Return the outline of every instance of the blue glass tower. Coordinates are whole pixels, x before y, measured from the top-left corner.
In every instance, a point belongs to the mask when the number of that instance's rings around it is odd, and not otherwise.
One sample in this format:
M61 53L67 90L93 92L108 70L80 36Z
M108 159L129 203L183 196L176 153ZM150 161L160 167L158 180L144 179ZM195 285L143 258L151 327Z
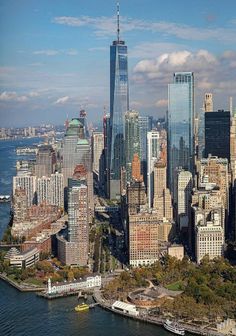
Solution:
M120 41L119 31L119 4L117 10L117 39L110 47L110 142L109 154L110 168L110 198L116 198L120 193L120 173L121 167L125 165L124 149L125 119L125 112L129 110L129 98L128 75L128 66L127 47L124 41Z
M194 83L194 76L192 72L181 72L174 74L174 83L168 85L168 185L173 195L174 192L176 169L180 167L193 173L194 159Z

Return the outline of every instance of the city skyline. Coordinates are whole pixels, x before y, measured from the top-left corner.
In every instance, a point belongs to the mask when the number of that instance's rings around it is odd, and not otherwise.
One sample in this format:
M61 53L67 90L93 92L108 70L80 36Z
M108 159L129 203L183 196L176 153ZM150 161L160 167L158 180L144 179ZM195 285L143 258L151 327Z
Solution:
M63 123L69 113L69 118L77 116L81 108L86 108L90 122L98 117L102 119L104 104L109 113L109 51L110 41L116 38L116 2L99 1L100 7L94 2L90 1L85 4L80 1L61 1L54 7L52 1L24 1L20 3L14 0L1 2L1 20L2 24L0 68L1 72L0 107L0 117L1 125L6 127L20 125L37 124L41 122L54 122ZM235 2L228 0L227 5L210 1L191 2L191 9L188 1L182 1L177 5L170 1L158 3L154 1L131 1L127 3L120 0L121 14L121 39L125 40L129 48L130 108L138 110L141 115L151 114L155 117L163 116L167 108L167 85L176 71L191 71L195 72L196 92L196 113L201 109L205 92L213 92L214 109L229 109L229 96L236 97L236 87L234 80L234 72L236 65L236 49L234 45L236 33L236 22L234 12Z

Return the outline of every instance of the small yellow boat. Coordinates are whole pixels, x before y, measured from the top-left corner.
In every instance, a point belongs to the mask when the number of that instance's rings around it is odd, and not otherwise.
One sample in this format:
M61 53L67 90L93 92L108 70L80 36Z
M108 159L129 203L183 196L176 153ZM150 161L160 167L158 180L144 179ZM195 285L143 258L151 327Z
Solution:
M84 303L82 304L80 304L75 307L75 311L78 312L85 311L89 309L89 305L88 305Z

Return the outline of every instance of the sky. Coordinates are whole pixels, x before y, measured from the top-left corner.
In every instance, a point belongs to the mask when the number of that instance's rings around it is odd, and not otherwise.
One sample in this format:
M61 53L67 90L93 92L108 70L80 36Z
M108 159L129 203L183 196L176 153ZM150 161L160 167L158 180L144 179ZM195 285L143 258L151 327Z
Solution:
M77 117L81 108L86 109L90 122L96 122L101 119L105 109L109 113L109 46L116 37L116 1L109 0L0 0L0 127L10 127L36 125L47 123L63 124L66 118ZM121 37L128 45L130 102L130 108L138 110L141 115L152 115L157 118L164 115L167 108L167 85L172 82L174 71L193 71L195 75L195 106L196 112L200 111L203 103L204 92L213 92L214 109L229 109L229 97L232 96L236 107L236 0L120 0L120 21Z

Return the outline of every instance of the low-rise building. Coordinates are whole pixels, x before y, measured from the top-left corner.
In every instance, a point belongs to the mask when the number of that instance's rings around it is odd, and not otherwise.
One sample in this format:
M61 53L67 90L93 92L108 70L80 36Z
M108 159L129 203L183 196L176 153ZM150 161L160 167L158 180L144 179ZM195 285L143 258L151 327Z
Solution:
M21 253L15 248L11 248L5 256L5 259L9 259L10 265L11 266L19 268L27 268L32 266L35 265L36 262L39 261L39 250L36 248L31 249L27 251Z
M167 252L168 250L168 255L176 258L179 260L182 260L184 257L184 249L183 245L180 245L174 244L170 246L169 245Z
M100 274L95 276L91 276L79 281L68 282L58 283L52 285L51 280L52 279L48 279L48 287L46 293L47 294L58 294L63 293L76 292L80 290L90 289L96 287L100 287L101 285L101 278Z
M121 301L115 301L112 305L112 309L115 310L119 311L126 314L134 316L138 316L139 314L139 313L135 305L126 303Z

